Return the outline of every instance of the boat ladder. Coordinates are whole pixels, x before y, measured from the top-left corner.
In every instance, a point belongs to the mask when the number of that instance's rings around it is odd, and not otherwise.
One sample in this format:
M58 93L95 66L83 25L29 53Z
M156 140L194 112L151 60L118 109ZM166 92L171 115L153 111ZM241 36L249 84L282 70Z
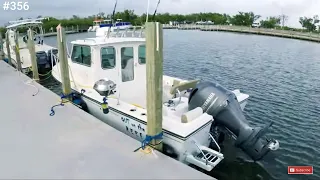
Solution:
M222 153L220 153L220 147L210 133L209 132L209 136L212 142L213 141L215 143L219 150L219 152L207 147L199 145L194 141L193 142L194 144L200 152L200 153L194 156L195 155L189 154L187 155L186 160L187 162L195 165L207 171L211 171L220 161L224 159L224 157Z

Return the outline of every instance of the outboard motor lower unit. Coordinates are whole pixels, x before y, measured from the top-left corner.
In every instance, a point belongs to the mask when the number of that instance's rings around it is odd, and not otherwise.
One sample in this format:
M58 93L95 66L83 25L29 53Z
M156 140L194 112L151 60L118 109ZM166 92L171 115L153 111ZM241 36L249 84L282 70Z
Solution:
M208 82L201 82L194 88L189 97L189 111L197 107L201 107L203 111L213 116L218 126L221 126L226 128L230 131L237 137L236 140L235 145L240 148L255 161L263 158L270 150L274 150L278 149L279 145L278 141L274 140L266 139L266 142L264 143L261 137L265 134L267 130L272 124L272 123L263 128L254 128L250 127L245 117L242 112L241 108L236 96L233 92L228 90L220 85L216 83Z

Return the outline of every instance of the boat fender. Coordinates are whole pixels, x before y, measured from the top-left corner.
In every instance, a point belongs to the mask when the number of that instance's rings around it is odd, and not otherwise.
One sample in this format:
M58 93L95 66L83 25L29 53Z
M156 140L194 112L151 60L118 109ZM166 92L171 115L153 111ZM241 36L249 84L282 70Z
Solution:
M164 154L169 156L175 159L177 159L179 156L177 152L174 147L171 146L165 143L163 143L163 152Z
M81 97L75 97L77 96L73 97L73 98L72 102L77 105L81 107L80 108L86 112L88 112L88 108L86 103L85 103Z
M82 89L80 94L78 93L74 93L72 97L72 102L78 106L80 106L80 108L86 112L88 112L88 107L86 103L85 102L81 97L85 91L86 90Z
M109 109L106 97L104 97L103 100L103 102L101 106L104 114L108 114L109 113Z

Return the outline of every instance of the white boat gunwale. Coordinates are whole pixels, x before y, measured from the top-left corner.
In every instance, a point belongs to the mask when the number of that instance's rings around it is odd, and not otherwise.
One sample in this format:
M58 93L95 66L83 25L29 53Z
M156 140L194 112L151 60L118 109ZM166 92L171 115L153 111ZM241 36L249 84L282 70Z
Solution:
M172 136L184 141L195 134L200 131L207 126L213 122L213 120L207 122L193 131L187 135L183 136L170 131L165 128L163 128L163 132L169 135L173 135ZM134 116L127 113L119 110L116 108L109 105L109 109L121 115L128 117L132 120L134 120L145 125L147 125L147 122ZM82 96L87 99L97 104L98 105L102 105L102 102L100 102L94 99L89 97L89 96L84 95L84 93L80 96ZM75 91L79 93L81 93L81 91L79 92L78 90L71 88ZM146 114L143 116L146 117ZM139 108L138 106L137 108ZM144 108L143 110L145 110Z
M196 133L201 130L209 124L211 124L214 120L207 122L197 129L196 129L192 132L191 132L187 135L180 135L176 133L170 131L165 128L163 128L164 133L170 134L171 135L181 140L185 140ZM110 110L114 111L114 112L125 116L131 118L131 119L136 121L145 125L147 125L147 122L132 115L125 112L121 111L114 107L110 106L108 106ZM99 105L102 105L102 102L99 101L92 98L88 96L84 93L80 96L82 96L87 99ZM73 88L71 88L75 91L80 94L81 93L81 89L80 91ZM243 101L238 102L241 104ZM141 108L141 109L147 111L143 108ZM146 112L144 116L146 117ZM135 108L139 108L141 107L137 107ZM135 106L134 104L133 106Z

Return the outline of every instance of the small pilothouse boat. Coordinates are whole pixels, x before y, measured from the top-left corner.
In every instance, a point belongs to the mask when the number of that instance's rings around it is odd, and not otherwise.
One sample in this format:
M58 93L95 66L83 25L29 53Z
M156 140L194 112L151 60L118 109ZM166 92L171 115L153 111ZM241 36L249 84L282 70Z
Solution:
M14 21L10 21L8 26L6 27L9 38L9 42L10 54L13 66L17 67L17 61L15 51L16 44L15 42L15 38L17 34L17 28L30 28L33 32L36 56L38 69L39 73L45 74L51 70L52 66L50 57L51 57L50 53L58 54L56 49L44 43L43 31L42 26L42 20L46 18L39 18L37 19L30 19ZM18 41L20 56L22 71L23 73L28 74L32 66L30 54L29 52L27 40L29 39L27 34L22 35L22 32L18 38ZM3 45L5 55L8 57L6 45L5 41Z
M238 90L230 91L214 82L203 82L199 80L186 80L168 76L163 76L163 152L186 164L192 164L210 172L225 157L219 146L224 133L230 133L235 139L236 145L254 160L258 160L265 156L270 150L276 150L279 146L278 141L269 139L264 143L261 138L269 126L265 128L252 128L247 122L242 112L247 102L249 95L242 93ZM143 141L147 134L146 87L146 49L145 45L146 41L143 35L143 31L138 32L134 30L107 34L105 37L88 38L71 42L73 47L71 56L68 60L71 85L76 94L74 103L99 119L136 140ZM57 65L53 67L52 75L61 82L59 67L60 62L56 61Z

